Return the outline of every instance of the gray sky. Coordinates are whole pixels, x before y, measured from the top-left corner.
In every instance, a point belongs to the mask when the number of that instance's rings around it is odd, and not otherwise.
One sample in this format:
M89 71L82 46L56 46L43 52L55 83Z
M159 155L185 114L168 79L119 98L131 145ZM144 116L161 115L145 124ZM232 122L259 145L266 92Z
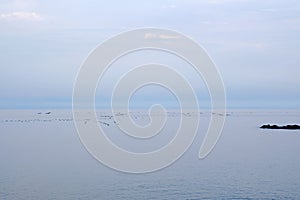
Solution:
M70 107L73 83L80 66L91 50L105 40L118 33L136 28L149 27L167 28L178 31L192 38L205 48L220 70L227 90L228 103L230 107L265 107L300 108L300 65L300 39L300 2L296 0L263 1L255 0L212 0L198 1L194 0L182 1L155 1L98 1L94 0L82 1L44 1L26 0L20 1L0 0L0 92L0 108L29 107Z

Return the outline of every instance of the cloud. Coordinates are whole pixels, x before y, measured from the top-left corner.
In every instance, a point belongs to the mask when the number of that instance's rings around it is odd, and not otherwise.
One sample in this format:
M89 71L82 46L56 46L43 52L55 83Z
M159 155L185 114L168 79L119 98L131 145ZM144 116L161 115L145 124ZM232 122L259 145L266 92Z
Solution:
M169 35L157 34L151 33L147 33L144 35L144 39L178 39L181 38L177 35Z
M15 12L0 14L0 19L5 20L17 20L34 21L39 21L43 20L43 17L40 15L34 12L27 12L21 11L23 12Z
M220 4L235 3L244 3L244 0L208 0L207 3L210 4Z

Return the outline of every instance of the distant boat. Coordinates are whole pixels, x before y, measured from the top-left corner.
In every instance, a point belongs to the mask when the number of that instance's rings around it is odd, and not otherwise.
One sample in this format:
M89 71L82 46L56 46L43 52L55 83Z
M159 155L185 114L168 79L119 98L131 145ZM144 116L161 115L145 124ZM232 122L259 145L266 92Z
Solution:
M47 112L44 114L51 114L51 112Z

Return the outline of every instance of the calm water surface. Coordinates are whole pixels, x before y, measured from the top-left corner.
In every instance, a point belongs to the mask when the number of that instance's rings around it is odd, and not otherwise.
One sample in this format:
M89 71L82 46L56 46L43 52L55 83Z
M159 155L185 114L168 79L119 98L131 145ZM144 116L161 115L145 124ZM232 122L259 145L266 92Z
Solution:
M210 113L201 114L199 134L189 150L173 165L157 172L145 174L135 175L118 172L104 166L89 155L79 140L70 111L52 111L51 115L42 114L32 111L0 111L0 200L31 199L62 199L66 200L83 199L300 199L300 131L278 130L259 130L259 125L266 123L289 124L300 123L300 111L230 111L226 121L223 133L217 145L211 154L203 160L199 160L197 156L209 119ZM117 130L110 118L100 120L111 124L104 127L110 135L109 137L126 146L141 151L141 147L123 139L118 141ZM170 125L166 129L166 135L173 133L179 117L174 114ZM148 118L136 113L136 121L147 122ZM145 145L150 149L162 144ZM162 141L169 138L167 135Z

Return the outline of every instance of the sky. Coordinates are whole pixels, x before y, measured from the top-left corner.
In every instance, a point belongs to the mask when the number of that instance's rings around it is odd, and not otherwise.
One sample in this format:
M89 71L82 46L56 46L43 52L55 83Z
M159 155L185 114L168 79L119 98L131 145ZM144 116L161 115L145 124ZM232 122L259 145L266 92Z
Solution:
M75 0L47 1L25 0L20 1L0 0L0 109L39 108L71 108L73 85L81 65L93 49L106 40L117 34L137 28L154 27L175 30L192 38L204 48L217 66L222 77L226 89L228 108L283 108L300 109L300 55L300 2L296 0L277 0L271 1L249 0L164 0L140 1L136 0L122 1L101 1L91 0L83 1ZM147 93L155 99L161 96L162 89L153 88ZM136 99L143 99L147 91L141 91L136 94ZM107 98L108 91L104 92L96 98ZM208 94L199 89L198 97ZM163 99L167 101L174 97ZM188 74L189 70L182 72Z

